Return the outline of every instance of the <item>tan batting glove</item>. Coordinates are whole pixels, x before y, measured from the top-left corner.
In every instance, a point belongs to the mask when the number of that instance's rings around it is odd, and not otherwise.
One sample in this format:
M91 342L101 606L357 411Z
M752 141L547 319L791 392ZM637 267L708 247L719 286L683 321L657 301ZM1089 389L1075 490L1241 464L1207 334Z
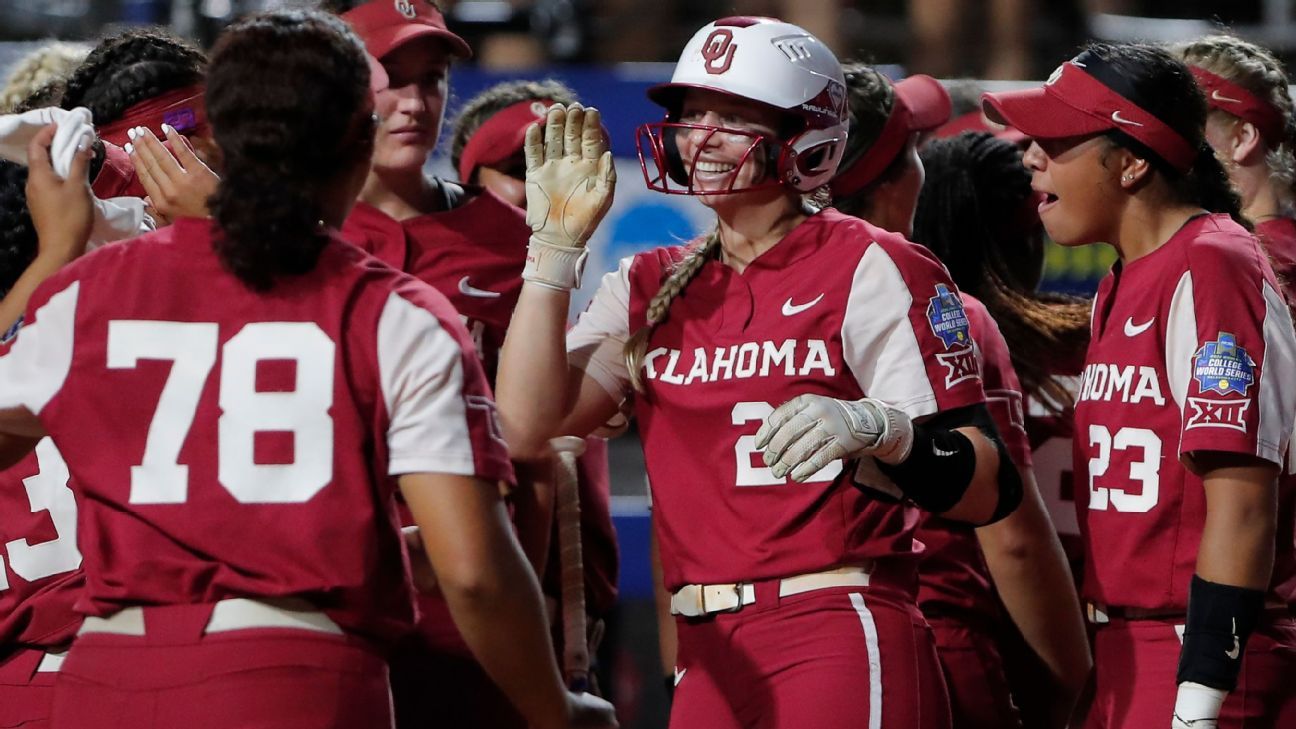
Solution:
M526 172L527 222L533 230L522 278L560 291L578 288L587 252L584 245L612 204L615 181L615 169L597 109L574 104L568 107L557 104L549 108L542 133L540 124L532 124L526 131L524 150Z

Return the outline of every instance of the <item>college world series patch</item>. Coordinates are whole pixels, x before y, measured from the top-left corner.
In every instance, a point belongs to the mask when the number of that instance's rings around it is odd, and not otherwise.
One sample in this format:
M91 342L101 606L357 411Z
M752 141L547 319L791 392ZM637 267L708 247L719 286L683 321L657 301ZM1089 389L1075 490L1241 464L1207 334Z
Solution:
M1226 332L1219 332L1215 341L1208 341L1194 354L1193 374L1201 393L1214 392L1223 396L1234 394L1245 396L1255 380L1255 363L1244 348L1237 345L1234 335Z
M1252 400L1246 395L1255 381L1255 363L1244 348L1237 345L1234 335L1226 332L1219 332L1215 341L1207 341L1193 356L1193 375L1201 395L1213 394L1223 397L1188 397L1189 418L1185 428L1214 427L1231 429L1246 432L1247 428L1245 416Z
M968 344L971 340L969 333L969 322L962 303L958 296L943 284L936 284L936 296L929 299L929 304L926 311L928 320L934 334L941 339L947 349L960 344Z

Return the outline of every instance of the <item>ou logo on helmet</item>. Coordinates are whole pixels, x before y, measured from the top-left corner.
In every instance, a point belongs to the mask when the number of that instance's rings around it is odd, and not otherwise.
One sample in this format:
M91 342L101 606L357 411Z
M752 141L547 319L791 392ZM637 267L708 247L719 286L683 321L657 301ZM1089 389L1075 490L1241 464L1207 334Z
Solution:
M412 0L395 0L394 4L397 11L402 15L408 19L414 19L417 15L417 11Z
M733 41L733 32L725 28L718 28L708 36L701 50L701 55L705 60L704 67L707 73L714 75L723 74L730 69L736 49L736 45Z

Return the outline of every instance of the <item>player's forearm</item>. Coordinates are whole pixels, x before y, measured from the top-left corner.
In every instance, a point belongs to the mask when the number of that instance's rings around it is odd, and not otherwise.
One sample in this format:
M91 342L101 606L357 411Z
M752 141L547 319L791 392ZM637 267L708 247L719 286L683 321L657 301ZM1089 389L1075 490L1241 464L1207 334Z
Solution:
M955 429L965 435L972 444L975 454L975 467L971 478L962 496L951 509L940 514L945 518L972 524L983 524L991 520L1001 498L1001 490L998 477L1000 462L1000 455L995 446L977 427L966 427Z
M1219 467L1203 473L1203 486L1206 493L1207 513L1197 560L1197 574L1203 579L1219 584L1256 589L1266 589L1271 577L1274 559L1277 504L1276 470L1271 466L1248 465Z
M442 589L457 627L483 668L534 727L559 727L565 724L566 697L554 657L538 583L518 545L501 545L487 569L470 585L442 583Z
M675 620L670 611L670 594L664 586L663 574L655 532L651 537L650 545L651 563L654 587L654 598L658 628L659 653L664 677L672 677L676 665L677 647L677 638Z
M554 485L548 464L517 464L520 484L512 491L513 517L519 543L536 575L544 575L549 557L554 515Z
M504 435L513 457L519 460L543 460L548 454L548 440L555 436L570 406L567 389L568 371L565 332L570 293L527 282L523 288L503 345L496 383L496 397Z
M1059 540L1040 497L1030 469L1023 469L1024 497L1020 508L1000 522L976 529L989 570L1008 613L1030 647L1048 667L1059 694L1052 701L1054 726L1064 727L1092 665L1081 611L1072 576Z
M65 265L71 262L72 257L56 254L39 254L25 270L0 302L0 334L6 332L23 316L29 299L39 285ZM53 246L58 249L64 249L68 246Z

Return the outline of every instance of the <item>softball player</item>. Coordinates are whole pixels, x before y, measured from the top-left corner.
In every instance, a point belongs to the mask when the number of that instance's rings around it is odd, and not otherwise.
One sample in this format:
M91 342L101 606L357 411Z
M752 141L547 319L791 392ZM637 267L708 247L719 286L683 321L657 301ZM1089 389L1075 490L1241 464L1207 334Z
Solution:
M1022 509L1001 524L976 531L998 593L988 599L973 578L980 555L953 560L935 555L925 563L970 588L961 592L935 583L934 604L919 602L930 619L933 612L963 618L960 628L972 634L959 651L939 650L944 663L947 655L961 657L962 690L950 664L945 662L954 702L962 695L971 701L963 720L991 716L983 710L1003 706L1002 694L983 688L990 671L970 665L977 656L993 653L996 657L978 659L981 667L1001 663L1024 727L1064 726L1091 665L1072 574L1057 549L1068 544L1052 540L1056 521L1046 519L1063 493L1062 472L1071 470L1071 437L1048 431L1065 445L1065 467L1049 469L1059 445L1049 442L1037 461L1034 450L1041 417L1022 410L1059 390L1050 365L1066 349L1077 350L1081 362L1088 339L1088 304L1034 291L1043 268L1042 228L1036 210L1038 203L1016 145L983 131L928 142L919 153L927 175L915 215L914 236L945 262L968 305L993 317L992 336L981 337L973 318L973 335L985 360L986 395L1015 460L1034 483L1044 508ZM1016 535L1008 529L1032 513L1042 536L1032 541L1029 528ZM1062 516L1073 530L1075 523L1074 499L1067 498ZM919 536L931 548L942 542L934 533ZM1050 423L1069 423L1067 414L1047 414ZM1014 620L986 620L1002 613L1001 601ZM943 630L935 623L939 649ZM1077 531L1072 549L1080 553ZM997 372L1003 386L991 385ZM969 545L966 534L960 534L959 543Z
M461 315L485 367L489 383L494 381L499 351L519 293L529 231L523 212L490 190L426 176L423 170L441 135L451 62L471 55L467 43L446 29L440 10L425 0L372 0L356 4L341 15L359 34L371 56L381 62L388 78L376 91L376 110L381 121L376 136L373 168L343 229L343 235L390 264L432 285L447 297ZM422 727L439 722L495 727L522 727L526 724L478 665L457 630L440 595L420 595L419 633L393 659L393 687L399 726ZM543 575L548 551L552 514L534 471L522 471L522 488L513 491L514 519L533 566ZM596 447L582 461L595 464L600 451ZM591 515L597 501L589 499Z
M1205 137L1221 158L1233 184L1242 197L1242 213L1255 224L1255 229L1290 300L1296 285L1296 215L1293 186L1296 182L1296 160L1293 156L1293 145L1296 140L1296 119L1289 91L1289 79L1282 66L1267 49L1231 36L1213 35L1184 44L1176 49L1193 73L1206 96L1209 111Z
M6 440L0 461L0 541L0 726L47 729L52 708L54 680L66 649L82 620L73 608L84 584L76 527L77 511L67 464L50 438L37 442L33 453L30 439ZM40 249L27 205L26 187L36 190L35 204L63 212L65 198L83 196L90 153L88 149L74 160L68 183L51 174L49 162L38 163L31 183L26 167L0 160L0 287L5 293L1 311L23 310L31 293L43 280L84 251L85 239L64 240L46 239ZM28 156L39 161L53 138L53 128L46 128L29 143ZM4 338L7 346L19 325L14 325Z
M685 48L671 81L649 92L668 114L638 131L646 182L661 192L696 195L717 214L717 228L698 242L640 253L606 276L590 307L563 341L569 290L577 285L584 243L611 201L614 171L593 110L555 108L527 137L529 216L533 229L525 283L506 341L497 385L506 436L518 457L543 458L550 436L589 433L626 407L639 419L654 506L654 528L679 639L672 727L948 727L949 715L930 634L914 603L914 512L908 501L978 523L1004 516L1017 506L1021 485L989 422L964 309L942 267L921 248L855 218L806 207L802 195L829 182L839 165L846 134L846 91L838 62L822 43L796 26L769 19L728 17L702 27Z
M394 498L397 483L421 527L426 551L465 635L521 711L537 726L615 725L607 704L566 694L554 669L537 588L507 527L495 482L513 477L486 384L466 333L445 300L428 287L373 260L333 235L368 172L374 121L365 58L359 43L340 21L318 13L286 12L251 17L230 27L214 49L206 100L223 158L223 179L213 200L214 220L185 219L156 234L101 249L50 277L33 295L26 324L0 364L0 432L25 438L48 433L64 453L79 496L87 588L77 607L87 614L56 687L53 727L349 727L390 725L391 710L383 650L412 627L414 612ZM76 206L34 219L41 238L84 236L88 194Z
M1028 439L1024 427L1021 386L1012 365L1006 341L983 303L961 291L981 370L989 410L1026 487L1027 501L1011 517L979 529L924 513L916 537L926 548L919 566L919 606L932 627L950 698L955 727L1005 728L1021 725L998 645L1009 617L1029 638L1056 684L1053 724L1063 726L1091 666L1078 601L1058 540L1035 486ZM852 127L843 168L833 180L834 207L911 237L919 198L927 174L916 150L919 136L948 120L951 100L939 82L927 76L912 76L894 84L864 64L849 64L845 75L850 92ZM940 222L924 221L924 225L967 235L981 220L974 216L953 218L939 192L928 196L927 215L942 215Z
M1278 480L1296 415L1296 333L1276 281L1260 245L1241 224L1239 202L1205 137L1206 105L1188 68L1163 49L1136 45L1095 45L1058 68L1042 88L985 95L986 113L1035 139L1023 158L1044 201L1038 209L1051 238L1066 246L1107 241L1120 257L1095 298L1092 331L1076 412L1075 473L1086 552L1085 597L1095 627L1096 691L1087 727L1205 726L1288 725L1296 721L1289 681L1296 657L1296 628L1288 611L1291 541L1275 544L1275 524L1294 517L1278 511Z

